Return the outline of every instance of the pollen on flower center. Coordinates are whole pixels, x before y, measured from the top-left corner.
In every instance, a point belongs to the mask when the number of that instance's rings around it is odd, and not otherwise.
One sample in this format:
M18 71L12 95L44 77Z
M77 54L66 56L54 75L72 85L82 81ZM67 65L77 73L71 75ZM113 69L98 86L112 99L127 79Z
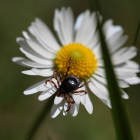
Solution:
M65 74L69 65L70 57L71 59L71 67L68 73L70 75L74 75L78 77L79 78L85 78L90 76L97 68L97 58L96 60L95 55L92 50L81 44L77 43L73 43L71 44L63 46L57 53L56 60L57 61L55 61L57 65L59 70Z

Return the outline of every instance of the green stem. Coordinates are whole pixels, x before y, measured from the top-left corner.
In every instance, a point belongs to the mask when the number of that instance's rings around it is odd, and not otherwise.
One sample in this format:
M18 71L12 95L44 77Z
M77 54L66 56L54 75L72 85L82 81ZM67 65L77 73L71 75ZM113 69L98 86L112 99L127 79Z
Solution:
M101 49L103 57L103 59L105 66L105 71L107 79L109 93L112 107L112 116L114 121L115 127L117 138L117 140L134 140L132 132L128 115L122 98L121 96L121 92L117 82L116 78L111 61L110 56L107 45L105 40L104 35L102 31L102 27L99 20L98 13L97 15L98 27L99 35L101 43ZM97 0L95 0L96 3ZM98 7L97 8L98 10Z
M45 105L42 111L39 115L35 122L31 128L31 129L27 138L27 140L32 140L33 137L40 125L43 121L45 117L50 111L51 108L53 104L54 98L52 97L49 99L48 100Z
M138 36L140 28L140 22L139 22L136 32L135 37L133 42L133 46L137 45L136 44L136 43Z
M117 82L113 68L110 58L107 45L106 44L99 21L98 19L99 26L99 30L101 42L103 58L104 58L105 68L107 78L109 94L110 94L110 98L112 107L112 115L114 120L116 131L117 139L120 140L133 140L133 136L129 120L127 112L124 105L123 100L121 97L121 93L119 88Z

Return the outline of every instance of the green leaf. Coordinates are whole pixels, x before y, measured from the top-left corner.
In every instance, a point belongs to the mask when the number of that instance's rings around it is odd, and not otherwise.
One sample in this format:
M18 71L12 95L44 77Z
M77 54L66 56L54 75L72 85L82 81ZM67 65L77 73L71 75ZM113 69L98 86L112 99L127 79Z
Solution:
M133 140L133 136L131 128L129 119L128 114L125 107L123 100L121 96L121 92L117 82L116 78L111 61L108 49L103 32L102 33L102 28L101 24L99 20L98 14L95 15L97 15L98 27L99 34L101 43L101 48L104 62L105 66L105 70L107 79L109 93L112 107L112 116L114 121L115 127L117 138L119 140ZM98 11L98 7L97 7L97 11ZM97 3L96 5L97 6Z
M133 140L132 130L131 129L129 120L127 112L125 107L124 104L123 100L121 96L120 87L119 89L118 84L115 75L112 64L111 63L110 56L108 50L102 30L101 23L100 25L99 19L98 21L98 26L101 43L102 52L105 66L106 76L107 76L108 88L110 96L111 103L112 107L112 114L115 125L117 138L119 140ZM98 17L96 18L98 19Z

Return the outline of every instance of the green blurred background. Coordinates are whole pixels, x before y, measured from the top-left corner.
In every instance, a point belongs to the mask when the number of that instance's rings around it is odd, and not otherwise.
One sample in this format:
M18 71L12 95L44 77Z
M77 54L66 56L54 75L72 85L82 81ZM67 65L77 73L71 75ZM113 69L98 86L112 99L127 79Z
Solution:
M59 8L59 9L63 6L68 6L72 7L75 17L80 13L89 8L88 1L86 0L76 0L78 1L70 0L0 0L0 140L25 140L26 137L32 125L41 111L46 102L47 101L42 102L38 101L38 97L39 93L33 94L35 95L25 96L23 93L24 90L35 83L43 79L37 76L29 76L21 74L21 71L28 69L15 64L11 60L12 57L17 56L24 56L19 50L19 45L15 42L16 37L22 36L21 32L28 29L27 28L36 16L40 18L53 30L53 17L55 8ZM65 117L61 114L57 118L53 119L48 114L35 135L33 140L48 140L50 136L51 140L116 140L115 132L110 110L110 109L103 104L96 96L92 95L91 96L94 108L93 114L89 115L83 106L81 104L79 114L75 117L71 117L70 114ZM137 26L139 22L140 18L140 0L99 0L100 4L101 11L102 11L104 20L112 18L115 25L121 25L124 29L124 34L129 35L129 38L125 45L128 46L132 45L134 38ZM140 85L134 85L127 90L130 97L126 102L128 109L134 134L135 140L140 140ZM138 51L138 54L134 60L140 63L140 54ZM140 35L139 35L136 46L140 49Z

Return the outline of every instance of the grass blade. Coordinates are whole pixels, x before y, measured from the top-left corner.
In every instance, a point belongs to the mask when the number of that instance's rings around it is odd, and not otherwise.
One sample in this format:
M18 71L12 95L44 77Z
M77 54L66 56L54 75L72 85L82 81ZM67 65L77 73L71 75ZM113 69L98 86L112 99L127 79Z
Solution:
M133 42L133 46L135 46L137 41L138 36L140 28L140 22L139 22L136 32L135 37Z
M99 19L98 15L97 13L98 28L101 44L101 48L103 56L104 63L105 65L105 70L107 78L108 88L111 102L112 108L112 116L114 121L115 127L116 132L117 140L134 140L132 132L128 115L122 98L121 96L121 92L117 82L116 78L111 61L107 45L105 40L104 35L102 31L102 27L100 22ZM98 12L98 6L96 2L96 7ZM92 0L89 0L90 4L91 3L90 1ZM94 1L97 2L97 0ZM92 6L91 4L90 6Z
M117 138L119 140L133 140L133 136L129 120L128 115L126 109L124 105L123 98L122 100L121 96L120 87L119 89L118 84L115 75L111 62L108 50L102 30L101 24L100 23L98 19L98 26L101 43L102 52L104 61L106 74L107 78L109 94L110 94L110 98L112 106L112 114L115 125Z

